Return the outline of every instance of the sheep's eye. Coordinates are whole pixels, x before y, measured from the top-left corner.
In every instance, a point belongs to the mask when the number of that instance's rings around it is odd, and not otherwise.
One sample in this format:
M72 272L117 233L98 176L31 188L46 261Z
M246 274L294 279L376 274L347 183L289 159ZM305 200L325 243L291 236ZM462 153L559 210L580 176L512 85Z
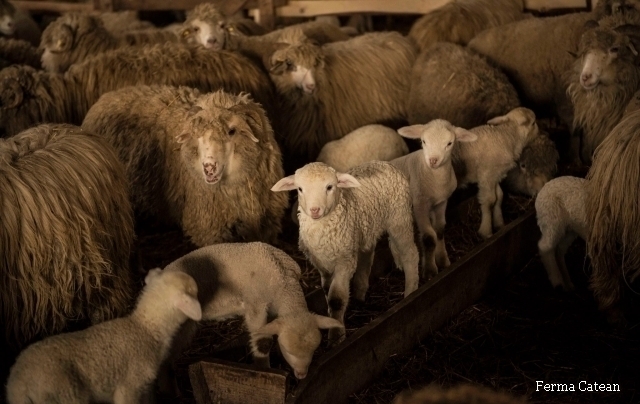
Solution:
M329 185L326 187L327 191L331 191L333 188L333 186L331 185Z
M225 24L224 22L219 22L219 27L224 28Z
M233 136L236 132L236 128L230 128L228 131L228 135L231 136Z
M193 28L194 32L198 32L199 31L199 27L195 27Z
M420 143L425 144L425 141L423 140L420 141L422 142Z
M286 59L285 62L286 65L288 69L292 68L293 64L293 63L290 59Z
M619 47L615 46L613 48L612 46L609 50L610 53L618 53L619 49Z
M526 165L523 163L521 163L520 166L521 169L526 169Z
M454 143L450 141L447 145L448 146L450 146Z
M298 190L301 194L302 192L302 188L300 187L298 187Z

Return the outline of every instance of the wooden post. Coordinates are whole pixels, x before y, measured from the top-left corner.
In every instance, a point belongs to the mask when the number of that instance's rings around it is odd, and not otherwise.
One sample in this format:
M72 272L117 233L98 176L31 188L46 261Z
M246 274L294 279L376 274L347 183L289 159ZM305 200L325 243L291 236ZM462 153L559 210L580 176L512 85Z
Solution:
M198 362L189 366L189 374L195 398L198 404L215 404L219 403L234 404L260 403L265 404L283 404L286 396L286 379L289 373L276 369L259 369L253 366L232 362L213 360L209 362Z
M109 11L114 11L114 0L93 0L94 5L94 9L97 10L106 12Z
M258 5L259 3L259 23L264 27L272 31L275 27L275 5L273 0L259 0Z

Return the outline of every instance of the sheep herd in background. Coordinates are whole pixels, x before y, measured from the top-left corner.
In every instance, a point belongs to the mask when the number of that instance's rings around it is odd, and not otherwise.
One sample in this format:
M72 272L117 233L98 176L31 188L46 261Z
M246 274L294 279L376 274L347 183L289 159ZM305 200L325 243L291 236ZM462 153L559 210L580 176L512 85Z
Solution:
M573 288L563 256L576 236L585 239L593 267L592 286L600 308L619 320L625 283L633 282L640 270L640 136L640 67L640 1L603 0L594 11L542 18L524 14L522 0L463 0L450 3L418 19L407 37L397 32L363 33L322 20L298 24L270 32L249 19L226 16L207 2L188 12L186 22L161 29L138 19L135 13L64 14L42 31L28 30L33 21L4 0L0 4L0 95L0 283L2 290L0 321L7 329L6 341L19 349L45 336L22 352L11 372L7 389L9 403L43 402L49 394L73 404L92 401L137 402L151 392L148 387L159 375L165 381L171 364L192 339L197 321L243 316L256 364L268 366L273 334L296 377L304 378L321 339L319 329L328 329L331 345L345 339L344 317L353 280L353 297L364 302L376 245L386 233L394 260L405 276L405 297L450 264L444 241L446 203L456 189L477 183L481 218L478 233L486 239L505 224L502 213L503 188L534 197L541 233L540 254L552 285ZM134 309L134 219L177 224L199 249L165 267L150 270ZM292 258L276 247L289 204L288 190L298 192L292 210L299 228L299 248L320 274L330 317L309 313L299 281L301 270ZM569 150L562 156L567 162L592 164L587 179L555 177L560 156L552 139L538 125L536 117L555 117L569 127ZM74 323L87 329L59 336ZM403 138L421 140L412 153ZM106 361L99 345L120 362Z

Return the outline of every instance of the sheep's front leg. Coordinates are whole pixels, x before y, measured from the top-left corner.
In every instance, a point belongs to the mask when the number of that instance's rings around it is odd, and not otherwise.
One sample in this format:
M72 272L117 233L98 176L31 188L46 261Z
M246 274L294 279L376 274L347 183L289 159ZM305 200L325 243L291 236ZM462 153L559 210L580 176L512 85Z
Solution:
M253 358L256 365L260 367L270 368L269 355L273 343L273 339L270 335L269 337L264 337L254 341L253 338L251 345ZM266 307L262 307L258 308L248 308L245 314L245 323L248 331L251 335L266 324L267 324L267 311Z
M496 230L504 226L504 221L501 207L503 199L503 192L498 182L495 191L496 197L496 201L493 208L493 225Z
M363 251L359 252L358 257L357 266L353 281L354 298L360 301L364 302L369 285L369 279L374 256L374 249L370 251Z
M555 252L555 256L556 260L562 280L562 284L565 291L574 291L574 286L572 282L566 265L565 256L569 248L578 236L574 232L568 231L566 235L562 239L558 245Z
M344 317L349 299L349 284L355 270L356 264L355 259L340 263L336 266L333 279L330 286L328 296L329 316L339 321L344 325ZM344 340L345 336L345 332L344 328L331 328L329 331L329 337L330 345L334 345Z
M438 269L436 263L435 252L437 245L437 234L432 226L431 219L431 212L424 206L414 206L414 216L417 223L420 235L420 247L422 252L421 263L421 276L425 279L429 279L438 274Z
M445 268L451 265L449 260L444 239L444 233L446 222L445 216L447 201L446 201L434 207L432 211L433 217L432 223L437 237L435 253L435 257L436 263L439 268Z
M542 236L538 243L538 246L541 260L545 268L552 287L556 288L562 284L562 276L556 260L556 248L559 242L555 236L555 233L552 234L548 232L543 231Z
M481 224L478 233L484 238L489 238L492 234L492 209L496 201L495 185L492 183L490 184L486 181L480 180L478 184L479 189L478 194L478 199L481 209Z

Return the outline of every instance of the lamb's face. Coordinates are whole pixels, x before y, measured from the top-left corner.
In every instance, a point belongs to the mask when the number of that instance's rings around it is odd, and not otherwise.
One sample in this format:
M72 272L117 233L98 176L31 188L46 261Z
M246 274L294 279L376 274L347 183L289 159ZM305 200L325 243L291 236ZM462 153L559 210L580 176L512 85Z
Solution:
M224 19L220 18L207 21L196 19L192 20L183 31L183 37L188 38L192 38L193 42L200 44L206 48L218 51L222 50L224 48L226 35L225 28L225 23Z
M586 90L591 90L600 85L606 86L619 83L621 82L620 72L624 70L620 66L626 64L634 65L635 59L639 54L627 36L616 32L610 29L597 28L586 32L581 39L580 48L580 58L576 59L575 69L579 74L579 83Z
M313 94L316 90L316 71L324 66L324 60L319 48L311 43L303 42L305 43L289 45L283 49L276 50L269 59L268 64L269 73L274 83L280 92L285 92L291 91L296 89L306 94Z
M321 219L332 211L340 197L340 191L338 188L338 180L336 171L327 167L310 167L308 165L300 169L295 172L295 182L298 193L299 211L315 220Z
M223 181L227 183L232 183L242 178L254 165L251 160L257 152L255 144L259 141L254 135L251 128L242 117L222 108L215 108L203 110L199 107L194 107L196 111L186 124L183 133L176 138L179 143L183 143L183 156L192 167L195 175L202 178L207 185L213 185Z
M294 371L294 374L297 379L304 379L308 372L308 368L312 360L313 354L320 344L321 340L321 334L315 323L306 322L302 324L298 323L284 327L278 336L278 341L281 352L284 358Z

